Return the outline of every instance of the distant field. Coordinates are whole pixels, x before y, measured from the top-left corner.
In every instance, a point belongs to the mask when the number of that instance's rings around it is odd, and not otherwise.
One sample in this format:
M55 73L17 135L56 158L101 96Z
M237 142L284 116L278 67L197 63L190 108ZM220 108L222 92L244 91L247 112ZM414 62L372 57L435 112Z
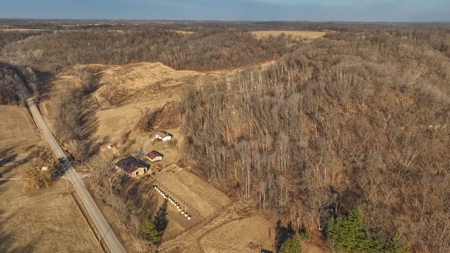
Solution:
M96 240L88 224L82 215L70 194L66 195L61 194L65 191L65 183L61 181L50 188L27 196L20 191L20 181L0 181L0 204L0 241L0 252L102 252L100 245Z
M15 106L0 106L0 113L1 117L0 124L0 148L2 148L10 146L14 146L22 144L29 143L39 140L39 136L34 124L31 119L26 109L21 107Z
M191 34L195 32L189 31L185 31L175 30L176 33L183 34Z
M47 31L44 29L26 29L17 28L13 29L0 29L1 32L25 32L40 31Z
M326 33L326 32L306 31L254 31L256 32L251 32L259 38L266 37L270 36L268 35L277 36L283 33L286 35L299 36L307 38L316 38L323 37Z

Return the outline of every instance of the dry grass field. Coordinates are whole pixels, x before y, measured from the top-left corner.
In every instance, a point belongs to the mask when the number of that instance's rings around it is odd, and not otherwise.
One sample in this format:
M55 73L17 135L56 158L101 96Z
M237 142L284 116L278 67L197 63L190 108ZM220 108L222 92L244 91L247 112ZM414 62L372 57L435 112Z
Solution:
M323 37L326 33L326 32L306 31L255 31L251 33L257 36L257 38L266 37L270 36L268 35L276 36L280 35L284 33L286 35L291 35L295 37L311 38L313 39Z
M26 195L21 192L21 181L0 181L0 224L0 252L102 252L102 248L96 240L92 231L77 206L74 200L70 194L64 194L66 186L63 181L58 182L50 188L33 194Z
M96 92L95 95L100 103L103 105L107 102L111 104L116 104L124 97L129 98L127 102L135 104L137 98L127 97L130 93L140 90L140 93L151 95L161 95L166 98L168 94L166 90L163 91L162 87L167 86L174 86L177 84L183 84L203 75L194 71L177 71L160 63L138 63L121 66L111 66L95 65L95 67L99 67L103 69L100 73L100 77L99 82L101 86Z
M59 181L47 189L28 194L22 193L22 181L20 177L21 171L28 169L38 160L43 148L39 135L31 118L25 108L13 106L0 106L0 113L1 117L0 126L0 222L0 252L103 252L87 222L78 208L71 194L67 194L66 185L64 180Z
M8 29L0 29L0 32L26 32L41 31L45 31L45 29L32 29L18 28L10 29L6 28Z
M259 216L254 216L246 219L233 221L216 228L212 230L200 240L200 243L204 252L215 253L253 253L257 250L264 249L275 252L275 248L274 244L275 240L275 230L273 224Z
M192 173L184 169L178 171L177 166L171 166L154 175L159 185L160 185L169 190L175 195L175 199L181 203L186 202L193 210L192 214L197 213L204 217L206 217L212 214L217 210L231 202L231 201L226 195Z
M23 144L27 144L35 142L39 140L39 136L35 126L31 118L26 109L21 107L15 106L0 106L0 113L1 117L0 124L0 149L12 146L17 146Z
M181 34L186 35L194 33L194 32L191 31L187 31L175 30L175 32Z
M159 100L152 100L148 102L139 103L127 105L115 108L107 109L98 111L96 114L98 121L98 128L96 132L96 136L102 138L107 136L112 141L117 141L117 138L126 132L132 129L135 125L140 119L143 115L146 110L152 110L163 106L171 99L161 99Z
M235 202L207 224L201 227L190 230L174 239L163 243L159 248L161 253L186 253L235 252L260 252L261 248L274 251L274 224L260 217L248 203L242 202ZM253 246L253 250L247 247L248 246Z
M213 214L218 210L232 201L224 194L211 186L190 172L185 170L178 170L178 166L172 165L155 174L156 183L161 189L178 203L184 211L191 215L191 220L189 220L169 202L167 211L168 213L169 223L165 233L166 238L181 233L193 225L201 221L205 218ZM164 198L160 195L158 205L161 206L163 204Z

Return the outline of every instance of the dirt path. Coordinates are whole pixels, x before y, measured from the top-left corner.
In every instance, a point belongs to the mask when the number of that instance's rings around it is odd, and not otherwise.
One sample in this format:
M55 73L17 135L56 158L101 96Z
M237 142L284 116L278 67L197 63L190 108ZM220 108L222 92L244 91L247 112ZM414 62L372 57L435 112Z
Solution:
M146 154L150 151L145 150L147 149L146 148L150 142L154 141L154 137L153 139L151 139L143 141L143 144L142 149L145 155Z

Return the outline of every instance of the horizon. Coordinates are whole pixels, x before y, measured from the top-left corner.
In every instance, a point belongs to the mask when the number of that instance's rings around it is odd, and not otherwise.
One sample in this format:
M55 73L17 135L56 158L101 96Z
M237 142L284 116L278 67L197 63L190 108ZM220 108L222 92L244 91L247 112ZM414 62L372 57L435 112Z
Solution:
M396 23L445 23L450 22L450 1L442 0L430 0L426 2L419 0L342 0L338 2L330 0L319 0L315 1L309 0L233 0L226 2L214 0L191 0L187 1L175 0L160 2L153 0L97 0L93 1L81 0L76 2L49 0L38 2L32 2L28 0L0 0L2 7L0 11L0 19L70 20L119 20L142 21L203 21L236 22L323 22Z

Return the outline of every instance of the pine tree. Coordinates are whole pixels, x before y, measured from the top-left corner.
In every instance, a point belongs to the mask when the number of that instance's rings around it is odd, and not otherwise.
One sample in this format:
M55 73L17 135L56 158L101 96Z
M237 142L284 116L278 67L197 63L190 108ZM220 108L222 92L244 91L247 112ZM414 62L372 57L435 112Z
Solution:
M411 252L410 246L408 243L404 243L401 238L401 234L397 231L396 231L393 238L391 239L387 253L407 253Z
M279 253L300 253L302 252L302 248L300 243L298 239L294 236L286 240L282 245L279 251Z
M355 207L349 214L348 217L339 216L338 218L329 222L327 228L327 237L335 246L338 250L346 252L382 252L384 244L382 238L382 234L370 234L363 223L363 215L362 211L359 207Z
M157 243L160 242L161 238L161 234L156 228L154 224L148 219L147 220L144 225L141 232L142 236L146 239L153 242L153 243Z

